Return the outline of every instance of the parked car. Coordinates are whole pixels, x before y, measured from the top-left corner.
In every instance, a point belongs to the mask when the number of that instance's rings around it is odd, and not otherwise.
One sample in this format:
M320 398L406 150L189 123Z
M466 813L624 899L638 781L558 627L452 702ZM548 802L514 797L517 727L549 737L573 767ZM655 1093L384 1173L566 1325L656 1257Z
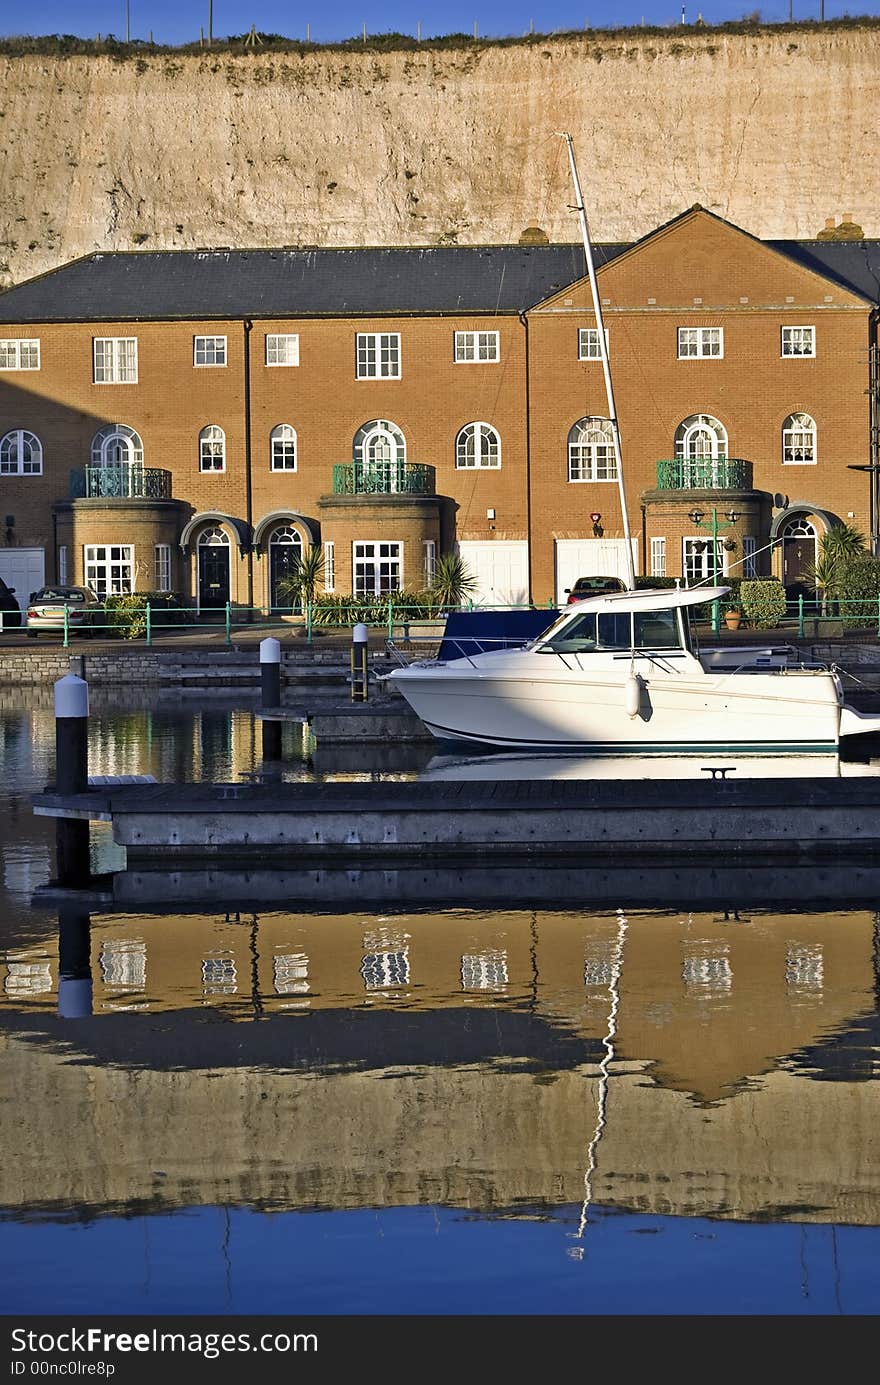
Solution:
M57 634L65 629L65 607L67 611L67 625L70 632L92 633L93 627L99 627L105 619L104 605L89 587L58 585L46 585L31 596L27 609L26 622L28 636L32 638L43 632Z
M572 588L566 590L567 604L573 604L589 597L612 592L627 591L626 583L618 577L606 576L584 576L578 578Z
M8 586L3 579L0 579L0 630L20 627L22 623L22 616L20 608L15 596L15 589Z

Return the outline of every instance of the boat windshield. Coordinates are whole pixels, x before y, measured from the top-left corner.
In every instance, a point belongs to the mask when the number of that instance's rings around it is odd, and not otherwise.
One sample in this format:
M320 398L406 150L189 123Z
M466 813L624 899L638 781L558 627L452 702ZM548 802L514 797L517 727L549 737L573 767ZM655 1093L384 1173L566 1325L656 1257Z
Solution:
M682 641L676 610L671 609L631 613L623 612L585 613L538 642L537 649L561 653L585 653L597 650L666 649L681 649Z

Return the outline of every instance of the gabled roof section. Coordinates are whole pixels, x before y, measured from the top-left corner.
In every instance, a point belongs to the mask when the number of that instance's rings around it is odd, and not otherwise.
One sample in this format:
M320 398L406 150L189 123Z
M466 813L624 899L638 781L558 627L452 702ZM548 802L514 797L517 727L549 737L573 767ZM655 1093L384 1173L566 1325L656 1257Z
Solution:
M0 294L0 321L15 323L261 318L519 313L582 276L585 267L582 245L533 246L172 251L99 253L81 258ZM608 259L626 246L606 246L602 249Z
M697 204L624 249L603 266L596 254L596 268L602 291L616 306L647 306L712 309L745 301L756 307L766 302L783 308L790 299L794 306L826 302L829 288L836 288L833 305L859 306L880 301L880 283L874 280L880 257L880 242L766 242ZM592 309L588 278L558 291L531 311L539 313L566 307Z

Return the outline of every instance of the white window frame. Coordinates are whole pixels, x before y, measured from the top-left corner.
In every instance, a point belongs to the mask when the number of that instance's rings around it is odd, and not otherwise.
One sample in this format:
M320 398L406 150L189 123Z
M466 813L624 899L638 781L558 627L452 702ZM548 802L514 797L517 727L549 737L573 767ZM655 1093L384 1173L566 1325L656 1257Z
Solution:
M203 474L220 474L226 471L226 436L223 428L215 424L204 425L199 434L199 471ZM220 466L214 465L213 459L220 458ZM205 461L212 458L212 464L206 466ZM219 443L219 451L214 450Z
M650 539L650 576L663 577L667 576L666 565L666 536L657 536Z
M802 411L796 411L785 418L782 429L782 464L788 466L813 466L817 464L818 443L816 422L814 418ZM810 437L811 441L808 446L795 443L794 439ZM797 457L793 455L797 451L810 452L811 456ZM795 420L809 420L809 428ZM793 454L787 457L787 453Z
M40 339L0 339L0 371L27 371L40 369Z
M466 330L454 331L454 363L498 363L500 359L499 331Z
M436 540L423 540L423 564L424 580L426 588L429 587L434 580L436 575L437 551Z
M155 584L154 589L158 592L169 592L173 591L172 580L172 569L171 544L155 544L154 549L154 568Z
M43 471L43 446L37 435L26 429L12 429L0 438L0 476L32 476L41 475ZM25 462L24 455L25 446L29 451L29 459Z
M572 425L567 437L567 479L570 484L596 484L617 483L617 464L614 450L613 427L609 419L595 416L581 418ZM593 442L584 442L574 437L576 430L602 434L603 440L601 445L607 448L609 454L603 459L608 475L599 475L597 448L600 444ZM594 425L586 430L583 425Z
M352 543L352 587L354 596L377 597L386 595L390 592L404 590L404 544L400 541L357 541ZM373 568L371 585L367 585L365 581L359 582L359 567L365 578L367 564ZM395 585L383 584L382 564L387 564L389 570L386 575L390 578L394 569Z
M84 582L101 598L111 595L130 594L135 588L134 545L101 544L84 546Z
M97 431L92 440L90 457L92 466L144 465L144 446L140 435L127 425L117 423L106 425ZM124 451L124 457L112 455Z
M582 361L589 360L601 361L602 357L600 346L598 327L579 327L578 332L578 360ZM609 335L608 328L604 329L606 358L609 353Z
M757 548L757 539L750 535L743 535L743 554L742 575L744 579L753 580L757 578L756 552Z
M356 379L402 379L401 346L401 333L391 332L356 333Z
M795 358L799 359L816 358L816 331L814 325L786 325L781 327L780 346L780 353L782 358ZM809 349L800 349L803 345L803 337L799 340L793 334L808 334Z
M298 367L300 363L299 342L299 335L288 333L266 333L265 338L265 365L271 368L282 367Z
M225 368L227 364L227 339L226 335L220 336L196 335L193 340L193 364L195 368Z
M323 583L325 592L334 592L336 588L335 541L325 541L323 546L324 558Z
M291 424L281 423L274 426L270 433L270 471L278 473L292 473L298 471L298 439L296 430ZM276 454L276 444L279 448ZM292 455L292 464L289 463ZM288 449L292 448L292 454Z
M138 384L138 337L111 337L107 338L95 337L93 341L93 383L98 384Z
M677 330L678 359L724 359L724 327L688 326L679 326ZM713 335L717 333L717 343ZM712 349L716 344L718 349Z
M68 579L68 549L66 545L59 545L57 552L57 563L58 581L59 585L63 585L67 583Z
M455 451L455 469L477 470L482 469L501 469L501 439L499 433L493 426L481 421L475 421L467 424L460 430L456 438Z
M712 541L711 532L694 535L685 535L682 540L682 571L686 585L696 585L711 579L714 572L711 557L711 547ZM688 572L689 545L706 545L699 551L698 556L705 559L702 572L695 568L694 574ZM716 553L719 560L717 569L719 577L727 575L727 554L723 546L722 537L716 536Z

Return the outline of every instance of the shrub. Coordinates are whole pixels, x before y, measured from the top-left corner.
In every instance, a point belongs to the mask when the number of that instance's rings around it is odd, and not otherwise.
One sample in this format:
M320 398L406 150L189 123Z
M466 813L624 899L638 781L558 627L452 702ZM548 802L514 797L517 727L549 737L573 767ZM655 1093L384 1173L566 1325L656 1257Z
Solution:
M162 624L169 625L188 622L192 612L178 604L179 598L166 592L143 592L108 596L104 602L103 634L129 639L140 639L146 636L147 625L146 608L149 602L151 610L151 627Z
M877 627L880 604L880 559L864 554L842 568L836 583L836 594L840 603L840 612L846 629Z
M438 608L435 598L428 592L395 591L379 597L367 598L346 595L324 594L317 597L313 604L312 617L314 626L339 627L349 627L360 622L370 625L379 626L387 624L390 608L394 622L429 618L435 614Z
M740 603L743 613L750 625L758 629L771 629L778 625L786 613L786 596L781 582L776 579L744 580L740 582Z

